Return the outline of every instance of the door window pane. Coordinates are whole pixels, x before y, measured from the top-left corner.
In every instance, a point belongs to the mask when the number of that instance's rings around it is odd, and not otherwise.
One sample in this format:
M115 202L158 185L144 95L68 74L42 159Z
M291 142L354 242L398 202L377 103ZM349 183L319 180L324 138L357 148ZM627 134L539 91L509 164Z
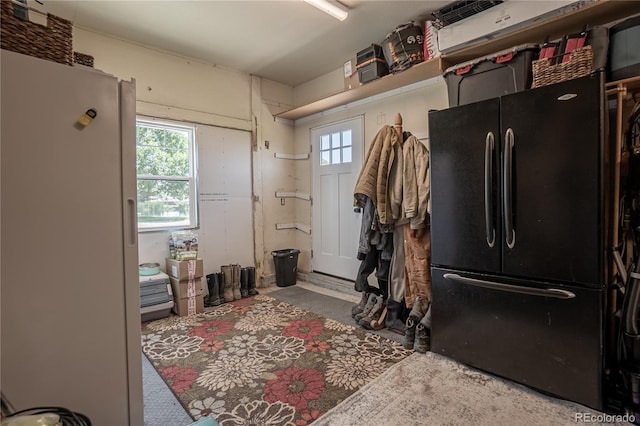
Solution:
M341 162L340 154L341 150L339 149L333 149L332 152L332 164L340 164Z

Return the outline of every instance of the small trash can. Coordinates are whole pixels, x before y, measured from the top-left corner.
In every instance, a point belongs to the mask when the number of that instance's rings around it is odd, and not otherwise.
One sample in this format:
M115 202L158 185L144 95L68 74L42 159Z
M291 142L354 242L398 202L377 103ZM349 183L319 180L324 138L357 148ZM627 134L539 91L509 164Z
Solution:
M274 261L276 276L276 284L280 287L285 287L295 285L296 281L297 265L298 255L300 251L296 249L284 249L272 251Z

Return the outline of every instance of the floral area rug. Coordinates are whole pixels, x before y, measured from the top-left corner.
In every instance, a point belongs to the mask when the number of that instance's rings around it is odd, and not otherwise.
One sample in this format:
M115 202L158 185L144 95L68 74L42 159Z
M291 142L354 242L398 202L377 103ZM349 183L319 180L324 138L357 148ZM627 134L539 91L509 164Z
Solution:
M185 317L171 317L142 324L142 345L144 353L195 421L207 415L215 418L221 426L254 424L303 426L311 423L386 370L412 353L398 343L360 329L328 319L265 295L260 295L206 309L204 313Z

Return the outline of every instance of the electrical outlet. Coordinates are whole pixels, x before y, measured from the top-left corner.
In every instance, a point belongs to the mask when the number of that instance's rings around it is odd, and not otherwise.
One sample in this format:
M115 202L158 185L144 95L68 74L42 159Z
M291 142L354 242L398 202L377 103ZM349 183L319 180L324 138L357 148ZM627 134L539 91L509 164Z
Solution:
M281 205L283 205L284 207L285 203L285 198L281 198Z

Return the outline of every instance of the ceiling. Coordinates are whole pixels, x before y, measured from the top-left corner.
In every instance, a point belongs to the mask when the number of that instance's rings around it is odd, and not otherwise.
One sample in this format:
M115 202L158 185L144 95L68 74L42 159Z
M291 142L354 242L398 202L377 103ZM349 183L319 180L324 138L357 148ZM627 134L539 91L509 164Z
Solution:
M215 0L188 1L180 0L150 1L80 1L40 0L40 4L30 0L29 5L43 12L48 12L71 21L75 26L128 40L262 77L294 87L342 67L343 63L356 56L357 52L374 43L380 44L393 29L412 20L423 21L433 12L452 1L420 1L342 0L342 4L350 9L348 18L341 22L300 0L277 1L273 0L254 1L242 0L231 1ZM82 52L98 56L99 52Z

